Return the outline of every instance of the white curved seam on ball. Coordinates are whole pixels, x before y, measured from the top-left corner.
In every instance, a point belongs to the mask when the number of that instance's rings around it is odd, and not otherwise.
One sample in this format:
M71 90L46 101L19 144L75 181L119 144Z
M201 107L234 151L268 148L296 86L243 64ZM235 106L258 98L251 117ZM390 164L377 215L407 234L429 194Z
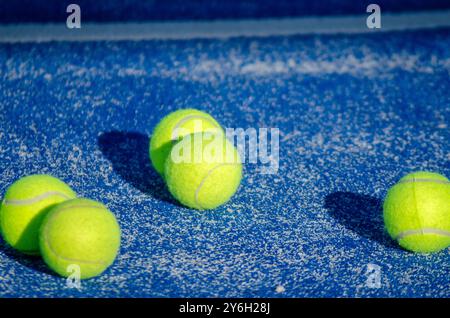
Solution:
M106 265L109 263L105 262L99 262L86 260L82 260L74 259L62 256L59 254L55 252L55 251L48 240L47 236L47 232L45 229L44 234L44 241L49 248L52 254L56 256L56 257L65 261L70 262L86 264L102 265ZM86 208L104 209L104 207L103 206L99 206L84 204L80 204L82 205L78 205L70 206L58 209L55 211L48 223L51 223L52 219L53 219L62 212L66 211L71 208L83 208L88 207Z
M450 181L444 180L426 179L427 178L420 179L422 178L414 179L414 178L412 179L402 180L397 183L408 183L421 182L445 184L450 184Z
M100 262L85 260L76 259L65 257L55 252L55 251L51 245L47 238L47 233L45 233L45 235L44 240L49 249L51 253L59 259L69 262L84 264L102 265L106 265L108 263L104 262Z
M417 201L416 188L416 182L412 182L412 194L414 202L415 212L416 218L415 218L417 226L417 227L421 229L424 228L422 220L420 216L419 209ZM414 177L413 180L416 180Z
M65 199L71 199L71 197L70 197L64 193L57 191L49 191L32 198L26 199L5 199L4 202L5 205L26 205L36 203L40 201L44 200L52 196L59 196Z
M450 237L450 232L445 230L438 229L432 228L422 228L424 229L408 230L404 231L400 233L396 236L396 240L398 241L404 238L412 235L429 234L433 234L445 236Z
M223 166L230 165L237 165L234 163L223 163L216 166L212 169L208 171L208 172L204 177L197 188L195 192L195 203L201 208L203 208L201 204L198 201L198 196L202 186L203 186L207 179L212 173L214 171L219 168Z
M219 127L214 121L209 118L205 116L199 115L190 115L185 117L184 117L177 123L172 131L172 135L171 138L172 142L176 141L176 139L174 139L173 132L180 128L181 125L188 121L192 119L202 119L207 121L219 129L220 129L220 125Z

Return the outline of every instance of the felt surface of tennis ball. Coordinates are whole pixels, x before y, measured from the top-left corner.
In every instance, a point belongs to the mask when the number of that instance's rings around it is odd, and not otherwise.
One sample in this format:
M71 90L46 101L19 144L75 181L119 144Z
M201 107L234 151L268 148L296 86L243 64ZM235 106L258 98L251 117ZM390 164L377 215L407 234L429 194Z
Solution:
M172 195L181 203L189 207L201 210L215 208L227 202L236 191L242 178L242 164L237 150L226 138L224 134L197 133L186 136L174 145L170 154L167 158L165 166L165 175L168 188ZM180 155L187 154L190 159L183 161L179 160ZM215 160L207 160L208 156ZM201 144L195 141L201 139ZM200 159L195 157L201 154Z
M384 218L385 226L390 236L394 239L404 248L411 251L425 253L436 252L450 246L450 183L448 179L440 174L428 172L416 172L403 177L399 182L390 189L384 203Z
M152 164L156 171L163 176L164 170L164 164L174 142L185 135L197 132L208 131L222 131L221 127L217 121L207 113L194 109L182 109L173 112L164 117L155 128L151 137L149 151Z
M6 191L0 210L0 225L2 236L7 243L14 248L24 253L34 255L39 254L39 243L38 236L39 228L43 219L49 208L56 204L76 197L75 192L66 184L60 180L49 175L31 175L22 178L13 183Z
M120 245L120 229L114 214L109 211L106 206L98 202L86 199L73 199L60 204L51 209L43 221L40 231L40 243L41 253L47 265L61 276L67 277L71 275L74 267L79 269L78 273L81 279L91 278L100 274L112 264L117 255Z

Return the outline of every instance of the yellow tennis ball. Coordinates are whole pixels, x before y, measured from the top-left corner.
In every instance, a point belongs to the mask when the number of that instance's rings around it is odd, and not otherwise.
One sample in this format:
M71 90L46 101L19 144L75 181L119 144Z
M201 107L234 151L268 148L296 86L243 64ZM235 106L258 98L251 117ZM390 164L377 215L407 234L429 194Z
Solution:
M207 113L194 109L182 109L173 112L163 118L154 129L150 142L149 152L151 161L156 171L162 176L164 172L164 164L174 142L185 135L197 132L208 131L222 131L221 127L217 121Z
M183 204L189 207L201 210L206 209L213 209L227 202L236 191L240 183L242 176L242 164L237 150L226 138L224 134L203 132L205 133L197 133L185 136L173 146L165 164L165 175L167 184L169 190L176 199Z
M40 245L41 253L47 265L61 276L68 277L76 272L81 279L91 278L100 274L112 264L118 252L120 244L120 229L114 214L109 211L106 206L98 202L86 199L73 199L60 204L51 209L43 221L40 230Z
M42 220L49 208L56 204L66 200L75 198L76 194L68 185L56 178L49 175L31 175L22 178L13 183L6 191L0 210L0 226L3 237L8 244L20 251L27 254L39 254L39 246L38 233Z
M391 237L397 241L404 248L412 251L425 253L436 252L450 246L450 181L445 177L437 173L425 172L418 172L409 174L404 177L395 185L390 189L384 203L384 220L386 228Z

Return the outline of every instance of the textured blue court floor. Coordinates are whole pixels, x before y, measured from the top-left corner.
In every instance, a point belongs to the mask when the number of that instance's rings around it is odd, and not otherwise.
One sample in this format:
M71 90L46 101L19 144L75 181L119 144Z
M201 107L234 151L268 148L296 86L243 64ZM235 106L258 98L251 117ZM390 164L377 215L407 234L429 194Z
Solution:
M0 242L0 297L211 297L450 297L450 249L431 255L414 254L401 249L383 232L382 201L388 189L404 174L417 170L437 171L450 178L450 29L437 30L356 35L315 35L217 40L114 42L56 42L0 45L0 194L16 179L32 173L48 173L67 181L79 195L104 202L117 217L122 229L122 246L116 263L101 276L82 282L81 290L67 288L65 280L51 273L40 259L21 255ZM174 201L150 164L147 153L148 140L156 123L171 110L193 107L210 112L225 127L275 127L280 129L280 168L276 175L261 175L256 165L246 165L242 185L229 203L213 211L200 212L183 207ZM368 266L380 266L380 288L370 288Z

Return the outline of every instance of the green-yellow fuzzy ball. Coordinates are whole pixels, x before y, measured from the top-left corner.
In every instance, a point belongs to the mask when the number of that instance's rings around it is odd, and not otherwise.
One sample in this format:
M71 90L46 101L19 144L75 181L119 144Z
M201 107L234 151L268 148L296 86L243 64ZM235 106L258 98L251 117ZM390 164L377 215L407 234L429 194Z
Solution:
M52 206L66 200L75 198L76 194L69 186L60 180L49 175L31 175L22 178L13 183L7 190L0 209L0 224L1 232L5 241L14 248L24 253L34 255L39 254L39 243L38 234L41 223L45 215Z
M425 253L436 252L450 246L450 181L445 177L437 173L425 172L416 172L403 177L399 182L390 189L384 203L384 218L385 226L390 236L394 239L404 248L411 251Z
M43 221L40 230L40 245L41 253L47 265L61 276L67 277L73 274L74 265L79 270L80 279L86 279L99 275L109 267L116 258L120 245L120 229L114 214L109 211L106 206L98 202L86 199L73 199L60 204L51 209Z
M221 127L217 121L207 113L194 109L182 109L173 112L163 118L154 129L150 142L149 152L151 161L156 171L162 176L164 172L164 164L174 142L188 134L205 131L222 131Z
M173 146L170 154L167 158L165 165L165 175L168 188L172 195L181 203L189 207L201 210L215 208L227 202L236 191L242 178L242 164L237 150L226 138L224 134L203 132L187 135Z

